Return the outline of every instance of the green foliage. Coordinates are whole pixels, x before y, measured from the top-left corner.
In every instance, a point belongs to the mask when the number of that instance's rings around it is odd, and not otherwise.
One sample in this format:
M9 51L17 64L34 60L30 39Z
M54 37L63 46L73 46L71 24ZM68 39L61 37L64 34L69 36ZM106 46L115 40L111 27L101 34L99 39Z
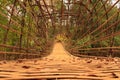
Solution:
M115 42L114 46L115 45L116 46L120 46L120 36L119 35L115 37L114 36Z
M78 1L80 4L81 5L73 4L71 6L70 11L72 11L72 13L77 14L77 18L76 16L70 16L70 21L71 25L69 25L69 29L66 31L70 31L68 32L70 33L66 32L66 34L69 34L69 38L68 42L72 42L71 43L67 43L71 46L73 46L74 47L69 47L71 50L83 48L85 49L88 48L94 48L109 47L120 46L120 36L115 36L108 38L106 36L114 34L115 32L119 32L120 28L120 27L119 23L113 26L112 25L118 20L120 19L120 15L118 12L113 18L113 16L118 10L118 8L116 6L112 7L114 5L109 2L111 1L108 1L104 6L103 4L107 1L105 0L99 0L101 1L95 0L83 0L85 1L81 1L81 3ZM89 51L82 51L87 53L91 51ZM95 7L94 5L96 4L97 1L97 5ZM78 51L78 53L81 53L79 50ZM108 27L112 26L111 28ZM102 33L100 32L103 31ZM93 7L94 6L94 9ZM109 10L110 9L112 10ZM112 20L109 20L110 19ZM110 29L107 29L108 28Z
M0 43L4 42L3 41L4 35L3 35L5 32L6 31L2 28L0 28Z
M56 37L56 40L64 42L67 41L67 37L64 37L66 36L62 34L58 34Z
M54 11L59 13L53 13L52 15L52 9L50 13L53 19L53 25L52 22L46 17L50 17L46 14L47 10L43 10L47 8L42 6L42 10L40 10L40 6L35 6L38 5L35 1L36 0L26 0L28 1L22 0L24 1L19 0L19 2L15 0L0 0L0 23L10 29L5 29L1 27L0 28L0 43L3 44L3 43L6 45L15 46L23 48L29 48L36 49L36 51L40 52L45 50L47 42L56 35L57 35L56 39L60 41L68 42L72 42L68 44L72 44L69 46L77 47L81 48L83 46L82 48L89 48L101 47L116 46L120 46L120 36L116 36L103 41L97 41L93 43L88 43L97 40L101 39L100 38L118 31L120 30L120 25L116 25L108 30L96 36L96 34L100 33L103 30L110 26L115 22L120 19L120 14L118 14L112 19L105 24L104 24L114 13L118 11L118 7L113 7L109 12L108 10L113 6L109 3L105 4L105 6L103 6L103 5L106 0L99 0L101 1L95 0L70 0L71 3L75 1L76 1L80 4L70 4L69 9L70 7L70 11L67 11L68 5L67 3L66 5L64 0L62 4L62 0L53 0L54 2ZM94 33L90 33L99 27L102 27ZM13 50L7 48L6 51L11 51ZM98 2L95 8L94 5L97 3L95 2ZM7 10L8 6L10 8L12 8ZM65 14L70 14L67 16L63 14ZM66 24L61 24L62 22ZM56 17L56 16L60 16L61 17ZM10 30L13 29L14 31ZM20 51L21 53L21 50L17 50Z

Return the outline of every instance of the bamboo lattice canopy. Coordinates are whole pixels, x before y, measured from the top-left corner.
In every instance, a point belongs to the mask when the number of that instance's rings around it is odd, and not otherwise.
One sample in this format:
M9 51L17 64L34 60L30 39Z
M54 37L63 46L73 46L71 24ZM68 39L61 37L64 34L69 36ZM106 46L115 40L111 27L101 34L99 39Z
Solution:
M0 3L0 35L0 46L2 47L1 51L5 52L9 52L30 53L36 53L41 54L41 52L45 52L47 47L47 45L46 44L58 34L62 34L63 41L68 41L65 43L67 43L72 46L80 53L82 51L89 51L89 49L93 49L97 50L105 48L106 49L107 48L106 52L107 51L111 53L111 50L114 51L117 49L113 47L118 47L117 50L120 46L119 42L120 38L119 37L120 31L119 25L120 27L120 13L119 15L120 10L119 8L120 0L8 0L1 0Z

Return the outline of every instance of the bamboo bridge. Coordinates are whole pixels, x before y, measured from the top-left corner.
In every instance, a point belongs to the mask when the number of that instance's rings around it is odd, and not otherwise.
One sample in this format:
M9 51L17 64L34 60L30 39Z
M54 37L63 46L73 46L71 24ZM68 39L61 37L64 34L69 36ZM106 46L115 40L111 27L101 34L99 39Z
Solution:
M120 0L1 0L0 3L0 80L120 80L120 30Z

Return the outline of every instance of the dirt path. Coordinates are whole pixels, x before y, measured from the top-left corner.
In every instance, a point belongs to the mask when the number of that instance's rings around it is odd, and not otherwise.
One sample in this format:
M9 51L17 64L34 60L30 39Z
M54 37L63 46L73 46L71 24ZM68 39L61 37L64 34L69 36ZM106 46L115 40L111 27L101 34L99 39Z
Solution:
M75 57L71 55L66 51L64 49L61 43L55 43L52 53L48 56L43 58L44 59L38 60L40 59L28 60L22 60L6 62L1 61L0 64L0 80L48 80L46 79L53 80L120 80L120 59L115 60L111 59L100 59L94 58L96 59L85 58L81 58Z
M47 57L46 58L52 59L58 61L64 60L68 61L68 60L72 59L71 55L66 51L61 43L55 43L54 46L52 53Z

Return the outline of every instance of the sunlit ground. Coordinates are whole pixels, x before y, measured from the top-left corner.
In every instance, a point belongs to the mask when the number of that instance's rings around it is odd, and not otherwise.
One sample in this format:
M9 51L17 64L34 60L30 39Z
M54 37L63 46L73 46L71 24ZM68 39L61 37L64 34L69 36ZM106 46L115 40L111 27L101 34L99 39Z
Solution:
M47 79L52 80L119 80L120 78L120 59L104 59L92 58L94 59L86 58L79 58L71 55L66 51L64 49L61 43L55 43L54 46L52 53L48 56L41 59L27 60L9 61L11 62L1 61L0 64L0 79L3 80L49 80Z

